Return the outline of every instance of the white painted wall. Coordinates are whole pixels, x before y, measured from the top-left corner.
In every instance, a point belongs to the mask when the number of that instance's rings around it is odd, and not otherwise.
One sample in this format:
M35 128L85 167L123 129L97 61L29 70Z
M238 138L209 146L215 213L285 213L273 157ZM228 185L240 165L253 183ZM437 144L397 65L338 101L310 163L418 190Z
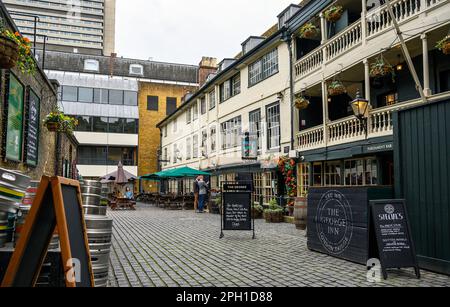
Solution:
M291 115L289 84L289 53L287 44L282 43L266 51L270 52L274 48L278 48L279 72L265 80L249 88L248 83L248 65L240 67L241 79L241 93L220 104L219 91L219 84L215 85L216 93L216 108L203 115L199 114L198 120L193 120L188 124L186 120L186 111L180 112L176 118L170 119L167 123L167 136L162 138L163 155L164 148L168 148L168 152L172 162L162 168L173 168L183 166L187 166L199 169L205 169L243 163L241 156L241 146L225 150L221 150L220 124L241 115L242 123L242 132L248 131L249 125L249 113L261 108L262 123L266 123L266 107L274 103L280 102L281 132L281 149L273 152L267 150L267 131L262 127L263 149L259 159L264 159L272 155L278 156L285 146L289 146L291 137L290 133ZM198 135L200 148L201 144L201 131L206 128L208 132L208 157L186 160L186 141L189 137L192 143L193 135ZM216 153L209 153L211 141L210 128L216 126ZM177 163L173 163L174 154L173 149L175 143L181 154L181 159ZM206 94L212 91L212 87L202 89ZM200 96L197 101L200 114ZM207 108L209 110L209 98L207 94ZM284 98L279 99L279 93L282 93ZM199 148L200 156L202 150ZM258 60L259 56L253 59Z

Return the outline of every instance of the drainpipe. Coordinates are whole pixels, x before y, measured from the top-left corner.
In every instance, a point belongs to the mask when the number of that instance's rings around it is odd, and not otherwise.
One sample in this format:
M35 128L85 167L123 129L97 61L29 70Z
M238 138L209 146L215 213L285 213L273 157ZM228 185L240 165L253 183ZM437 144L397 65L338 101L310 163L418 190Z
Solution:
M294 132L294 98L295 100L294 93L294 86L293 65L294 65L293 60L293 53L292 48L293 34L292 37L290 31L286 29L283 34L282 39L282 41L287 43L288 44L289 56L289 70L290 92L290 105L291 127L291 150L294 150L295 143Z

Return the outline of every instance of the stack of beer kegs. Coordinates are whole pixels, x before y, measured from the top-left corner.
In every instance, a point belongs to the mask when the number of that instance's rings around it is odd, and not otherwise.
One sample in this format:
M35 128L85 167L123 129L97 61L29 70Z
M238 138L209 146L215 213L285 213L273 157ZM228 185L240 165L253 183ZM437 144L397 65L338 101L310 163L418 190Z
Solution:
M9 243L13 241L12 235L14 231L14 224L18 211L26 190L30 183L30 178L27 176L21 173L0 168L0 248L5 246L6 243Z
M90 251L95 283L95 287L106 287L107 285L109 270L109 262L111 246L112 232L112 227L113 223L112 219L106 217L107 205L102 200L101 191L102 193L102 186L99 181L85 180L80 182L87 230Z

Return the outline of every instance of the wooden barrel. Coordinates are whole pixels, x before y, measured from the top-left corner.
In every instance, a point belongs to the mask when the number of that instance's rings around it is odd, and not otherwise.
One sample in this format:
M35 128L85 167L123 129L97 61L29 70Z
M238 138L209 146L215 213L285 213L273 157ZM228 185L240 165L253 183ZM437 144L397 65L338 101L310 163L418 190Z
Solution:
M307 198L305 197L298 197L300 198L296 198L294 209L294 217L296 228L302 230L306 230L307 228Z

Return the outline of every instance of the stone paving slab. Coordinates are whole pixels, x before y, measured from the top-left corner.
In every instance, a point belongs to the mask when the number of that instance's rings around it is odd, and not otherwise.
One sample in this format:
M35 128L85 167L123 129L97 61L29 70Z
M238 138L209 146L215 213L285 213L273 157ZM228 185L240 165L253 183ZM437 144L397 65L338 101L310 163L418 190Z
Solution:
M252 232L225 232L225 238L219 240L220 228L220 219L219 215L197 214L192 211L170 211L140 204L137 211L112 211L107 214L114 219L113 237L110 266L109 286L115 287L274 287L316 286L361 287L369 286L374 287L386 286L393 287L450 287L450 277L422 271L422 280L417 280L412 269L390 271L388 280L374 284L367 282L365 266L330 257L307 250L305 232L297 230L293 224L268 224L261 220L256 221L256 240L252 240Z

